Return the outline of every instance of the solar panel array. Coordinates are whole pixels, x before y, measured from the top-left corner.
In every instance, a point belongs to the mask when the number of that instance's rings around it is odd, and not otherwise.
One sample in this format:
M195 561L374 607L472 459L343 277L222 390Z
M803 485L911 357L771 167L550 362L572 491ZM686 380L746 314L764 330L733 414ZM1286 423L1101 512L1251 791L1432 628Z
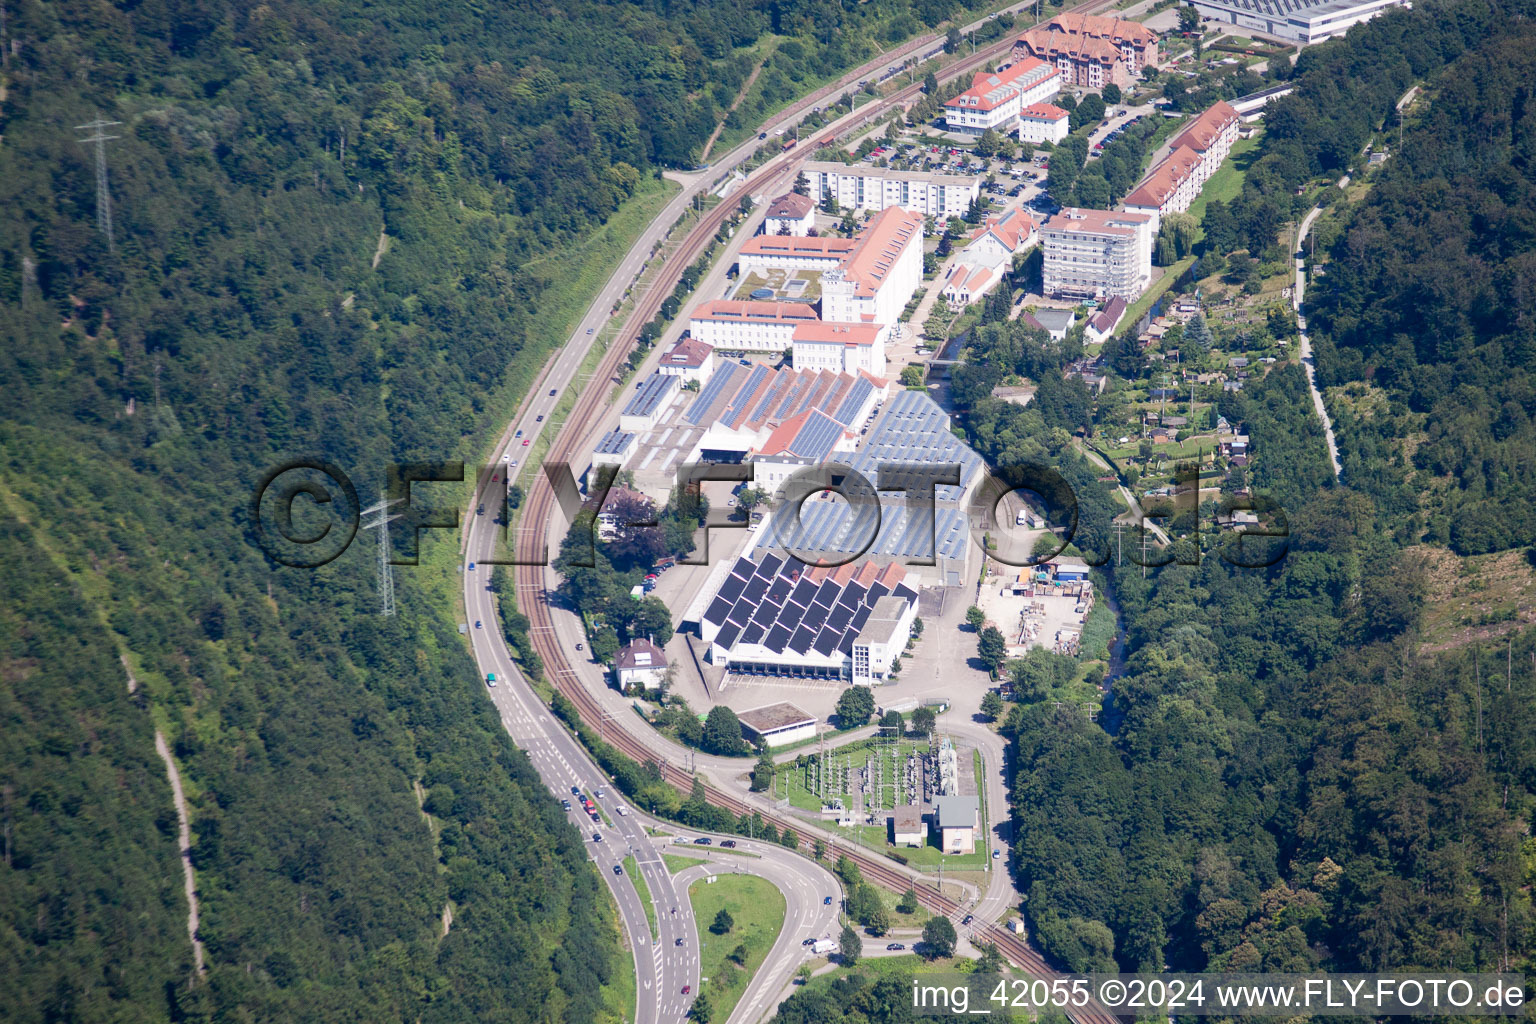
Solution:
M975 475L984 469L983 458L950 432L948 416L926 394L904 390L896 393L864 443L847 463L862 473L876 486L880 486L879 463L956 464L960 466L958 486L940 485L934 489L939 501L958 501Z
M868 556L917 559L964 559L969 538L966 515L962 509L937 505L932 512L917 506L882 503L880 527L874 543L865 548L862 532L855 534L855 518L845 502L826 502L811 500L801 506L800 533L793 537L793 547L801 552L843 555L859 552ZM791 539L788 527L780 536L776 518L774 528L763 533L758 544L758 551L781 549Z
M856 577L843 584L830 577L815 582L807 577L805 564L794 558L767 553L758 561L740 557L704 613L704 620L719 629L713 642L729 650L739 644L760 644L778 656L788 651L802 656L812 651L825 658L837 652L848 653L879 598L891 594L913 602L918 594L901 582L892 588L876 579L866 587Z
M806 418L785 452L772 454L784 454L810 459L823 460L830 456L845 433L844 425L822 413L814 412Z
M595 454L604 454L615 455L624 453L635 439L635 434L616 429L612 429L601 438L594 450Z
M652 416L662 402L679 384L679 377L653 372L638 388L621 413L627 416Z
M1338 0L1264 0L1221 0L1221 6L1238 8L1243 10L1271 16L1283 17L1290 15L1304 16L1315 13L1319 7L1344 7Z
M707 426L718 421L737 428L746 423L754 428L785 421L811 408L820 409L845 426L852 425L877 389L867 377L825 371L775 369L759 364L740 361L724 363L710 376L682 418L696 426Z

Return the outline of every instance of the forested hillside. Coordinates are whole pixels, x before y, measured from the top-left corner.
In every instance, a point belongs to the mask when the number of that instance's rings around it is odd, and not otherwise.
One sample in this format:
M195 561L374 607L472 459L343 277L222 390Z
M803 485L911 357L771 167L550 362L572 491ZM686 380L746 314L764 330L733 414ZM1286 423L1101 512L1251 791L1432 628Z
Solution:
M1536 308L1530 282L1536 267L1536 105L1530 92L1536 77L1536 31L1523 24L1456 61L1431 87L1428 105L1406 125L1403 150L1391 160L1335 245L1315 304L1320 330L1319 364L1324 383L1346 386L1366 401L1340 405L1340 439L1350 480L1378 500L1404 535L1448 544L1460 554L1478 554L1533 543L1536 529Z
M509 1020L590 1024L628 1012L604 986L628 966L581 843L491 712L454 625L450 580L399 570L399 617L379 619L370 544L315 572L276 567L254 545L245 507L256 480L282 459L321 456L343 467L370 501L390 460L474 457L562 333L551 307L575 308L569 277L593 233L628 197L660 195L659 167L691 163L762 55L776 46L770 102L949 11L944 5L787 3L487 4L5 0L0 28L0 508L7 562L26 566L5 584L1 790L8 837L0 877L0 1020ZM187 784L209 976L193 979L168 788L153 750L151 721L165 729ZM98 229L93 153L70 128L98 117L117 123L107 144L115 246ZM130 702L118 655L127 655L143 688Z

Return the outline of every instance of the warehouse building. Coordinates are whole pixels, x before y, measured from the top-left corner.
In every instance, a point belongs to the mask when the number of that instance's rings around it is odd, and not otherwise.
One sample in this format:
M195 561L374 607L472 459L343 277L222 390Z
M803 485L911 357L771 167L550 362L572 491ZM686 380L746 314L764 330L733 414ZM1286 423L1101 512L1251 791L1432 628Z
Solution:
M1295 44L1312 45L1344 34L1353 26L1364 22L1394 7L1412 8L1408 0L1250 0L1193 0L1192 5L1207 19L1255 31Z
M680 378L654 372L637 385L634 393L621 411L619 426L622 431L632 433L649 429L678 399L680 392Z
M769 705L737 713L745 735L750 741L763 743L771 749L814 738L816 734L817 718L787 702L779 702Z
M791 556L769 553L760 558L738 557L714 588L706 588L684 614L682 628L694 629L708 646L707 661L732 673L854 681L854 645L872 640L862 633L873 618L882 643L906 643L907 637L886 627L885 620L897 614L892 605L876 620L876 607L883 597L893 597L915 610L918 592L901 565L849 564L831 568L812 567Z

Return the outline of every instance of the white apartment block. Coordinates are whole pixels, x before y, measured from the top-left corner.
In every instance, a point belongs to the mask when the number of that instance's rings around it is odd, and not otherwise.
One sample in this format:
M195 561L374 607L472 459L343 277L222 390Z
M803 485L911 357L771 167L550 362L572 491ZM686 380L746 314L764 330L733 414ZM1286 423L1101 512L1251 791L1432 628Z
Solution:
M1049 142L1055 144L1064 140L1069 133L1070 112L1048 103L1037 103L1022 108L1019 114L1019 137L1021 141L1037 145Z
M856 244L854 240L832 236L802 237L771 235L759 235L747 240L738 252L737 261L740 272L745 275L773 269L800 270L818 273L833 269L839 265Z
M797 327L793 335L793 369L798 370L826 370L831 372L856 374L862 371L876 377L883 377L885 369L885 346L889 333L889 324L842 323L823 321Z
M831 322L890 325L895 323L922 280L922 259L923 217L918 213L897 207L888 207L875 217L856 238L858 244L837 269L822 274L822 319Z
M1241 117L1236 109L1224 101L1219 101L1196 118L1171 141L1169 152L1125 198L1123 204L1126 210L1151 214L1155 233L1162 217L1170 213L1187 211L1230 152L1241 125Z
M1067 208L1051 219L1040 231L1044 249L1043 286L1046 294L1054 296L1103 299L1118 296L1132 303L1150 284L1154 230L1151 214Z
M814 308L804 303L764 301L719 300L702 304L693 311L689 321L691 337L718 350L767 354L778 354L791 347L794 330L799 324L816 322L819 318Z
M1046 101L1060 92L1061 73L1049 64L1031 57L1026 57L994 73L981 72L974 76L971 88L945 103L945 123L949 130L979 135L990 128L1011 134L1022 108Z
M961 176L930 172L903 171L827 162L808 162L802 169L809 182L812 196L820 198L830 195L840 208L861 211L883 211L892 207L899 207L943 221L952 216L963 216L980 194L981 176Z

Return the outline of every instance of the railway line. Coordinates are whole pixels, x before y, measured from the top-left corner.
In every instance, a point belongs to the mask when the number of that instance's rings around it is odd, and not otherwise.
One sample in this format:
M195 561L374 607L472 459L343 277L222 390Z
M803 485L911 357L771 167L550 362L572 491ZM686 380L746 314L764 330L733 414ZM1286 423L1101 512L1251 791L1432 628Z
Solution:
M640 763L659 761L665 781L687 793L696 778L681 768L665 762L625 730L609 721L605 711L581 683L556 638L544 573L556 496L548 478L537 472L529 482L516 539L514 576L519 609L530 619L532 642L557 690L573 702L586 725L611 746ZM611 386L630 350L633 338L656 314L685 269L700 257L743 198L794 172L808 158L813 146L774 155L695 225L641 298L602 359L590 385L584 388L550 447L549 460L578 463L583 442L601 419ZM915 875L878 856L852 847L843 851L871 882L899 892L915 886L921 903L932 912L954 917L964 912L960 904L939 891L919 886ZM1009 960L1040 978L1059 977L1031 945L995 923L978 922L973 931L976 938L994 943ZM817 131L836 134L886 115L916 98L922 87L914 83ZM738 815L757 813L778 828L805 832L808 823L752 805L714 786L704 786L708 802ZM990 61L1012 47L1012 38L979 49L946 78L954 78ZM1120 1018L1097 1005L1070 1011L1079 1024L1119 1024ZM1110 0L1095 0L1072 9L1089 14L1110 6ZM832 95L841 85L822 89L811 98Z

